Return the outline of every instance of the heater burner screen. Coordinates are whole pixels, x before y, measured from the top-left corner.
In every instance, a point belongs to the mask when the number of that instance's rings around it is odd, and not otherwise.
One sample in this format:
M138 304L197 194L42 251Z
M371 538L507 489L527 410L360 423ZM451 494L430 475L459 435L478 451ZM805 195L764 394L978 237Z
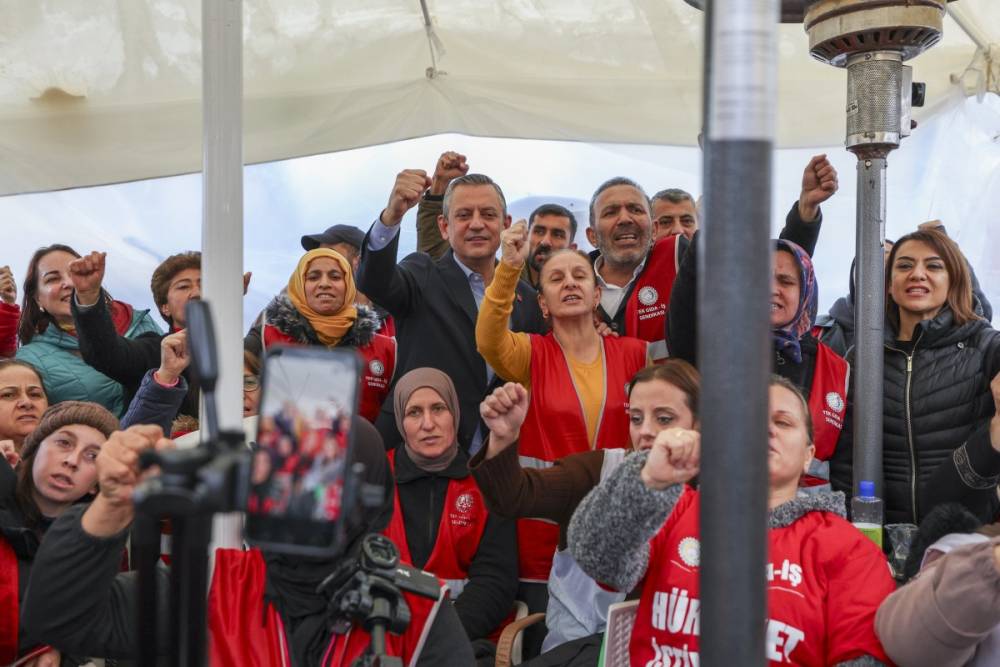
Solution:
M902 61L897 57L879 57L875 54L867 54L848 64L847 121L848 147L863 144L883 144L898 145L900 137L901 109Z

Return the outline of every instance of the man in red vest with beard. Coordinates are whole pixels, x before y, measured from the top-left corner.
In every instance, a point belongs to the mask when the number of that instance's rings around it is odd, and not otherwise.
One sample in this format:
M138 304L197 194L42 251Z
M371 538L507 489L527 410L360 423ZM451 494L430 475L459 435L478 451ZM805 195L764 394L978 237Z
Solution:
M591 255L602 293L599 315L613 332L649 341L651 358L657 361L667 358L666 323L672 288L689 241L683 233L655 238L649 197L638 183L628 178L615 177L600 185L591 198L589 226L586 231L588 241L597 249ZM821 220L819 205L837 190L837 173L824 154L812 158L805 168L800 196L788 213L782 238L793 240L811 251L818 237Z

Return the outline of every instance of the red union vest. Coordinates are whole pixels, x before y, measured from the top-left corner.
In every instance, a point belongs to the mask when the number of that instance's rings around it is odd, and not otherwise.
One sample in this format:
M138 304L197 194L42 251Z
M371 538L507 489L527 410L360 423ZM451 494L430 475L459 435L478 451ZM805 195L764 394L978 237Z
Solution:
M809 511L789 525L768 530L768 563L766 567L768 611L764 632L768 665L797 665L808 667L834 665L868 655L889 664L874 629L874 617L880 603L896 588L880 550L844 519L826 511ZM650 555L629 647L631 665L657 667L699 664L700 607L699 590L700 544L698 527L699 493L687 487L658 534L650 541Z
M430 556L421 568L443 580L450 590L452 600L456 599L467 583L469 567L477 551L486 526L488 512L481 493L472 475L460 480L450 480L438 529L436 541ZM399 549L401 560L412 562L406 536L404 517L397 492L394 496L394 509L392 518L384 533ZM388 455L391 471L395 472L395 449Z
M19 574L17 557L13 549L4 538L0 536L0 663L5 665L14 662L18 656L19 612Z
M637 371L645 367L648 343L635 338L607 336L602 338L605 382L605 397L594 442L589 441L582 406L564 353L553 334L543 335L531 334L531 387L529 408L520 434L519 456L522 467L545 468L566 455L599 448L621 448L629 445L626 385ZM519 566L521 581L547 582L552 564L552 558L558 544L559 527L548 519L518 519Z
M373 424L379 413L382 404L389 392L389 388L395 368L396 342L394 338L390 338L376 333L369 343L355 348L359 354L362 362L360 386L361 391L359 399L359 414ZM275 344L300 345L297 341L268 323L264 328L263 340L265 348Z
M625 335L641 339L650 342L650 357L657 362L667 359L668 353L665 337L667 313L672 287L678 272L680 260L678 249L681 234L661 238L654 243L642 271L636 280L626 305L625 322Z
M274 608L264 603L265 563L260 550L218 549L216 553L216 563L208 598L209 664L216 667L289 667L291 663L286 634L280 617ZM441 596L436 602L403 592L411 611L411 622L403 635L387 634L387 650L390 656L402 658L404 664L412 666L416 663L445 592L443 586ZM321 667L350 667L368 646L371 637L356 624L346 635L334 635L321 663Z
M480 490L473 477L470 475L460 480L450 479L439 524L436 541L430 556L422 568L442 580L449 590L451 600L457 599L468 582L468 572L479 547L489 514ZM401 560L413 563L406 536L404 519L398 492L394 496L394 509L391 521L383 534L393 541L399 550ZM488 638L496 643L504 626L515 620L513 614L501 623ZM388 454L390 469L395 473L395 449Z
M812 383L809 395L809 405L814 430L815 460L807 476L802 477L802 485L807 486L815 486L829 483L829 471L826 463L833 454L843 427L847 404L846 399L849 380L850 367L847 361L826 345L817 340L817 352Z

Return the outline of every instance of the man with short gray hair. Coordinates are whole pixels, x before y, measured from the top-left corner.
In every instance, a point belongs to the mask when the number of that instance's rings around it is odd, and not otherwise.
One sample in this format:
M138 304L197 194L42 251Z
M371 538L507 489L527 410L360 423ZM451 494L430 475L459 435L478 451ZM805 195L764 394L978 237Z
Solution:
M658 192L651 197L652 216L654 225L654 235L656 239L667 236L683 234L690 242L698 228L698 214L697 205L691 194L681 189L675 188L669 188Z

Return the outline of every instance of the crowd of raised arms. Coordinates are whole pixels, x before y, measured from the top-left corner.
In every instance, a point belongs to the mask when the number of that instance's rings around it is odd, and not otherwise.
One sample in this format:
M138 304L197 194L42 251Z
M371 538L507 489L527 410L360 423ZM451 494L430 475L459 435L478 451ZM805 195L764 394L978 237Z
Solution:
M634 599L634 616L629 644L630 664L651 667L699 665L699 491L700 421L713 418L712 406L699 404L697 280L712 277L712 256L698 255L700 210L692 194L668 186L651 196L629 177L611 177L591 194L587 220L556 204L541 205L526 220L512 221L499 183L471 171L465 156L445 151L432 170L408 169L399 172L384 207L372 206L372 219L301 237L303 255L288 258L289 281L257 318L243 340L243 415L258 414L262 360L271 345L353 348L361 359L357 416L325 425L331 442L350 429L366 480L387 489L382 508L367 508L347 532L348 554L372 531L390 536L406 561L441 580L436 603L409 597L412 619L406 631L389 636L388 651L408 665L597 665L611 606ZM822 204L838 191L837 172L823 155L810 159L773 251L768 446L767 660L773 665L1000 665L1000 416L1000 338L973 269L940 221L923 223L885 247L883 490L886 523L920 526L905 566L892 571L882 550L845 518L852 491L854 269L844 265L846 295L820 316L812 256L821 249ZM135 658L137 589L128 546L141 451L174 447L173 440L198 429L199 386L190 369L184 305L201 295L201 255L196 250L172 255L155 268L150 283L156 314L115 299L104 286L117 258L51 241L32 256L22 277L0 267L0 660L43 667ZM318 586L340 560L282 555L249 548L218 550L208 595L208 657L211 665L350 665L369 646L367 631L357 623L345 634L332 631ZM264 477L310 466L290 451L291 431L274 449L253 445L263 477L253 480L257 502L283 503ZM415 206L418 252L399 258L400 223ZM185 620L162 610L160 638ZM594 252L578 251L581 227ZM170 581L162 564L156 583L166 591Z

